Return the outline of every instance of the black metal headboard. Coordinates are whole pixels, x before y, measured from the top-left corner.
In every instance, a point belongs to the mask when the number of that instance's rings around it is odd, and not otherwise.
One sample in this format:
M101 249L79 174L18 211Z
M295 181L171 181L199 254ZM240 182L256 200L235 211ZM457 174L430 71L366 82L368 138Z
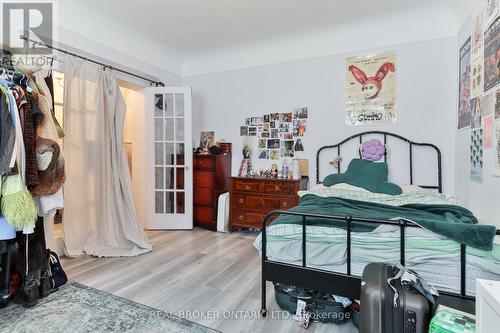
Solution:
M442 194L442 172L441 151L436 145L428 143L422 143L414 142L400 135L388 132L380 131L367 131L360 133L351 136L334 145L324 146L318 149L316 156L316 183L320 183L320 176L319 171L320 163L320 153L325 150L330 149L336 149L337 156L341 156L341 146L357 138L359 139L359 144L363 143L363 137L370 135L378 135L382 136L384 145L387 144L387 137L393 137L398 139L408 145L409 159L409 180L410 184L414 184L414 168L413 170L414 147L428 147L434 149L437 154L437 185L428 185L430 184L418 185L424 188L431 189L436 189ZM337 172L340 173L341 167L341 161L338 161ZM387 149L384 158L384 162L387 162Z

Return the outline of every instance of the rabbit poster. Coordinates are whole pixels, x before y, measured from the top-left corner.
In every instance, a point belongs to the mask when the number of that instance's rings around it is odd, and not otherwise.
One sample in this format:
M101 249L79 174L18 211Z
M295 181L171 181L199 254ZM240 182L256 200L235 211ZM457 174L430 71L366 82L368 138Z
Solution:
M378 54L363 57L356 57L348 58L346 62L346 123L351 126L360 125L396 124L398 121L396 113L396 56L394 52Z

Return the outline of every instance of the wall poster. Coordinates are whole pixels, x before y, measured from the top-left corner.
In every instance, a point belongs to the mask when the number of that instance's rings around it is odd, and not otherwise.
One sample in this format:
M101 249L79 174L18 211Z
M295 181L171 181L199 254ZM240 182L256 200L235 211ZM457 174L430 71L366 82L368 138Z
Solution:
M471 130L470 153L470 176L472 181L478 182L482 182L483 170L483 128L478 128L480 129L475 129Z
M484 138L483 137L484 148L492 148L493 146L494 126L494 120L493 115L489 115L489 116L483 118Z
M474 59L478 56L482 55L483 51L483 33L482 29L483 21L483 14L482 10L477 13L477 15L473 17L472 26L472 31L471 35L472 39L472 59Z
M484 3L484 19L485 25L487 25L491 23L497 16L499 12L499 0L485 0Z
M469 37L460 49L459 56L460 56L459 63L459 95L458 118L458 129L461 129L470 126L471 117L470 112L471 77L470 66L471 38Z
M398 121L396 111L396 55L393 51L387 53L370 55L370 56L348 58L346 61L346 123L351 126L362 125L396 124Z
M493 175L497 177L500 177L500 122L499 120L495 120L495 133L494 138L495 158L495 164L494 168Z
M471 97L474 97L478 96L483 93L484 89L484 69L483 58L482 56L472 61L471 66Z
M500 16L491 24L485 32L484 37L484 69L485 75L484 90L486 91L492 88L497 85L500 81L500 73L499 69L500 59Z
M498 100L500 90L496 89L497 90L493 90L487 94L483 95L481 99L481 112L482 116L486 116L495 114L495 110L497 103L497 98Z
M480 96L475 98L471 99L470 103L471 105L471 129L481 128L482 117L481 106L481 100Z

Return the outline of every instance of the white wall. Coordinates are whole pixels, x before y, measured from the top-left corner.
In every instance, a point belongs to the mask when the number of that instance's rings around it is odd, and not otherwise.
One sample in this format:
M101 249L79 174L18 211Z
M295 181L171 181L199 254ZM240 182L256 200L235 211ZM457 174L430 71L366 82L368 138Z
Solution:
M309 159L310 178L314 179L314 158L316 151L320 146L337 142L350 134L362 131L379 129L398 133L415 141L426 141L437 144L443 152L444 192L454 193L454 175L456 91L455 87L457 62L456 55L456 37L393 46L385 49L375 49L260 67L196 76L184 77L184 84L193 87L193 133L195 142L199 142L199 131L204 130L214 130L217 137L234 143L233 150L233 174L237 173L241 157L242 137L239 136L239 126L243 124L245 117L273 112L284 112L296 107L307 106L309 109L308 132L304 140L305 152L300 157ZM397 109L399 116L399 124L391 126L363 127L349 127L345 125L345 59L350 56L391 50L397 53ZM428 170L428 164L420 167ZM254 152L253 159L258 158Z
M470 145L471 132L469 128L461 130L456 130L456 154L455 158L456 172L455 187L461 203L472 211L478 218L481 223L494 225L500 228L500 205L498 205L500 194L500 177L494 177L493 172L495 160L495 148L484 149L483 154L483 180L481 184L470 180ZM458 51L463 44L470 35L471 31L471 23L469 19L465 24L459 33L457 41L456 52L458 58ZM458 83L456 83L456 89L458 92ZM455 114L455 122L457 122L457 117Z
M105 12L100 12L88 7L80 0L55 0L54 4L55 16L54 24L57 28L55 32L55 40L69 45L94 55L102 57L120 64L148 74L157 76L161 79L167 81L176 77L181 78L182 60L180 54L170 49L165 45L155 41L153 36L145 36L135 31L132 23L128 26L118 25L107 17ZM138 15L148 15L145 13L138 13Z

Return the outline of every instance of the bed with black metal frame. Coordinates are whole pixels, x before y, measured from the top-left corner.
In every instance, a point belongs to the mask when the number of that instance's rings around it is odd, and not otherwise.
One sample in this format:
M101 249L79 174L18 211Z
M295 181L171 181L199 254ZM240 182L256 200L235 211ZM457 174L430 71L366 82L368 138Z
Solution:
M385 225L399 226L400 230L400 264L405 266L405 228L420 228L420 226L411 222L403 220L398 221L335 215L334 211L331 215L295 212L282 210L275 210L265 216L262 225L262 298L261 314L264 318L267 314L266 303L266 281L281 283L338 295L354 299L360 299L361 278L351 274L351 227L353 222L364 222ZM346 241L346 272L342 273L323 270L307 267L306 256L306 232L307 218L320 218L340 220L345 220L347 234ZM302 266L269 260L266 253L266 228L276 215L293 215L302 217ZM389 137L398 139L408 146L409 166L409 184L414 185L414 149L421 147L426 147L435 151L437 162L437 184L433 185L425 184L417 186L428 189L435 189L442 194L442 170L441 151L436 145L428 143L417 143L397 134L381 131L368 131L353 135L334 145L322 146L316 153L316 183L321 184L319 172L320 164L320 153L330 149L336 150L337 156L341 156L341 147L352 140L359 139L359 144L363 143L363 138L377 136L382 138L385 145ZM460 244L460 293L456 293L440 291L439 303L470 313L475 313L475 297L466 294L466 245ZM339 160L336 167L338 174L342 169ZM387 162L387 151L384 155L384 161ZM495 233L500 236L500 229Z

